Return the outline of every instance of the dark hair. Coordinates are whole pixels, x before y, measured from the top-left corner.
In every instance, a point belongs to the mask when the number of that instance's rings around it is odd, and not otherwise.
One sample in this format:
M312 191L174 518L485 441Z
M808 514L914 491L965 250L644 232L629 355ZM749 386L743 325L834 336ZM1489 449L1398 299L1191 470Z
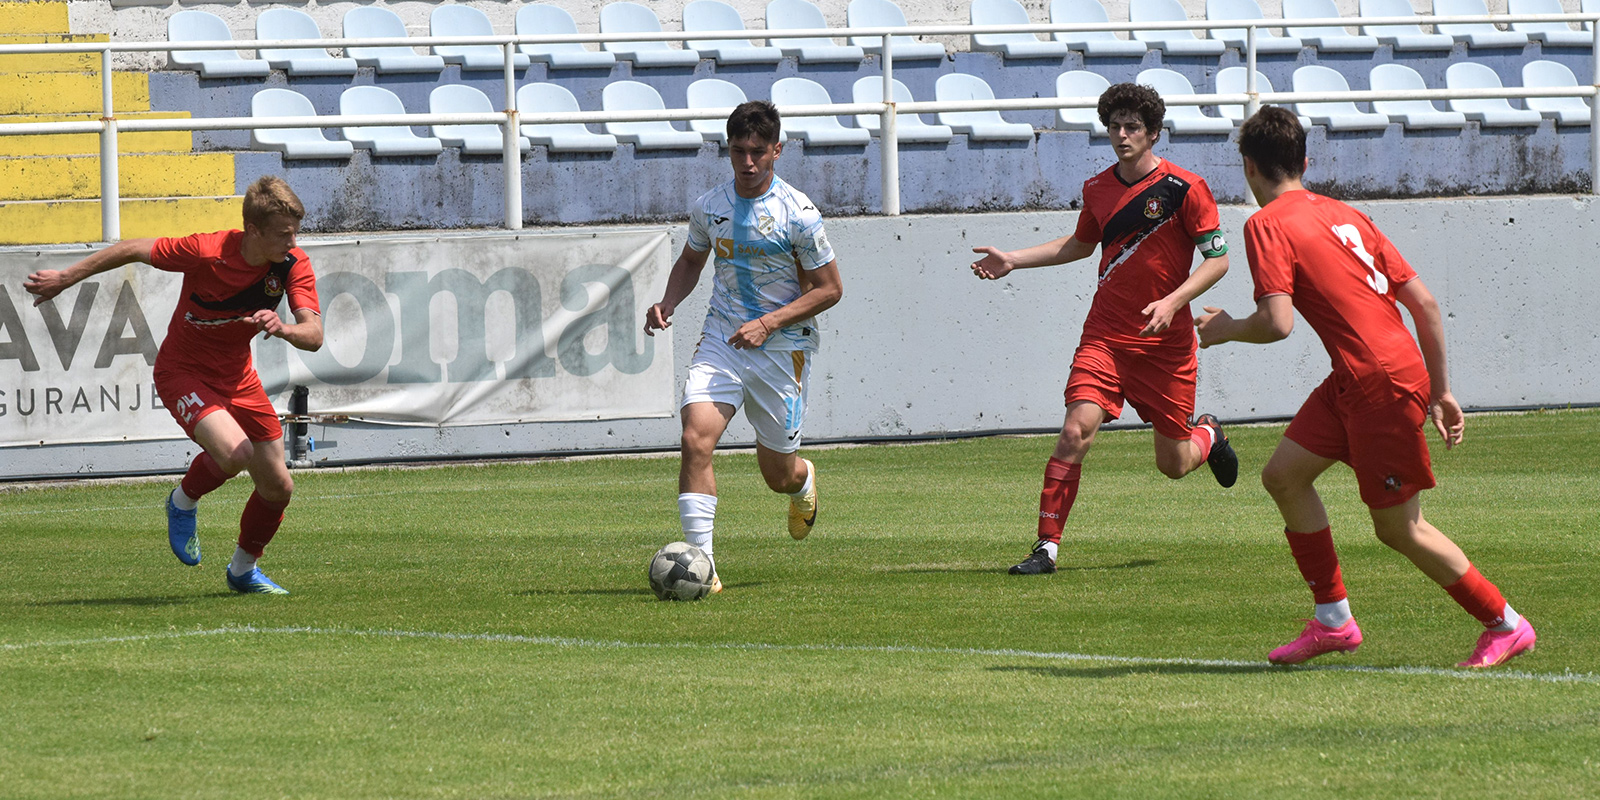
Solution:
M768 144L776 144L779 140L781 129L781 120L776 107L770 102L762 100L747 101L736 107L728 119L726 127L726 134L729 141L754 137Z
M1111 116L1117 111L1130 111L1136 114L1148 130L1155 134L1159 134L1164 118L1165 105L1159 94L1149 86L1130 83L1118 83L1111 86L1100 96L1097 107L1098 118L1103 125L1109 125Z
M304 209L302 203L284 180L275 176L262 176L247 189L243 199L243 220L248 225L253 225L258 228L265 226L273 215L284 215L300 222L304 216Z
M1281 107L1268 106L1262 108L1241 126L1238 142L1240 154L1249 158L1266 178L1277 181L1302 176L1306 160L1306 139L1305 132L1296 115Z

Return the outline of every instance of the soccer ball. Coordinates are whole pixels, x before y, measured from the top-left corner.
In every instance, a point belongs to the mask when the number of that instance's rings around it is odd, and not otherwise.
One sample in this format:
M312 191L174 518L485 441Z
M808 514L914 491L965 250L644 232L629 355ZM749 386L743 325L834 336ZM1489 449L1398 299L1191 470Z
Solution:
M711 560L700 548L683 541L675 541L661 548L652 558L649 568L649 580L652 589L660 600L699 600L710 592L712 582L713 568Z

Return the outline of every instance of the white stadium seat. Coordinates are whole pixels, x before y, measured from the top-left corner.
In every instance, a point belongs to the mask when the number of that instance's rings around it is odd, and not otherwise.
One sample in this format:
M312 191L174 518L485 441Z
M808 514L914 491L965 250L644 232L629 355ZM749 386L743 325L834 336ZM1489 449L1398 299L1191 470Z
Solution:
M609 68L616 63L615 55L606 51L592 51L579 42L520 44L519 49L533 61L547 63L551 69L582 69ZM557 35L578 33L575 22L569 13L560 7L546 4L530 3L519 8L515 17L515 32L519 35Z
M1033 33L1005 33L1001 34L972 34L970 38L972 51L1000 52L1004 58L1021 59L1039 58L1058 59L1064 58L1069 53L1066 44L1058 41L1041 41ZM974 25L1024 25L1032 22L1023 6L1015 0L972 0L970 8L970 22Z
M1355 52L1370 53L1378 49L1379 43L1374 36L1350 34L1343 26L1303 26L1285 25L1286 34L1297 38L1323 52ZM1283 0L1283 18L1286 23L1298 20L1339 18L1340 15L1332 0Z
M374 67L377 73L438 73L444 69L445 61L436 55L420 55L410 47L391 45L379 46L352 46L346 48L346 55L355 59L360 66ZM343 16L343 34L345 38L403 38L408 35L404 24L395 13L385 8L373 7L358 7L350 10Z
M1098 97L1109 88L1110 81L1097 73L1083 70L1075 70L1062 73L1056 80L1056 97ZM1099 121L1097 107L1057 109L1055 126L1056 130L1082 130L1090 132L1091 136L1108 136L1107 128Z
M1220 40L1200 38L1194 31L1177 29L1173 30L1142 30L1133 32L1134 37L1154 49L1160 49L1167 56L1218 56L1227 48ZM1129 20L1136 23L1188 21L1187 14L1177 0L1132 0L1129 7Z
M1256 0L1206 0L1207 19L1211 21L1242 20L1264 21L1264 15ZM1256 27L1257 53L1298 53L1304 45L1298 38L1274 33L1266 26ZM1243 28L1231 29L1211 29L1210 36L1243 53L1247 43L1247 31Z
M1592 33L1572 29L1566 22L1513 22L1510 26L1512 31L1524 34L1531 40L1542 42L1545 46L1578 47L1592 47ZM1508 0L1508 14L1562 14L1566 12L1559 0Z
M1474 23L1440 23L1435 26L1438 32L1449 35L1471 47L1522 47L1529 42L1527 34L1514 31L1501 31L1489 22ZM1438 16L1483 16L1489 13L1484 0L1434 0L1434 14Z
M890 0L851 0L847 8L847 26L852 28L863 27L907 27L907 21L901 8ZM892 39L893 59L897 61L912 60L943 59L946 55L945 46L938 42L921 42L910 36L894 35ZM879 37L851 37L851 44L861 47L866 53L875 54L881 53L883 43Z
M784 115L783 125L790 136L804 141L807 146L861 146L870 143L870 134L864 129L843 127L836 116L821 116L803 117ZM772 85L772 102L778 106L829 105L833 102L826 89L820 84L805 78L791 77L778 80Z
M335 75L354 75L358 69L357 62L351 58L334 58L326 49L319 47L302 47L298 48L261 48L259 56L275 68L285 69L288 76ZM256 39L263 40L321 39L321 34L315 21L305 12L294 9L275 8L262 11L256 19Z
M958 133L964 134L972 141L1028 141L1034 138L1034 130L1030 124L1006 122L997 110L980 111L940 112L937 116L939 123L948 126ZM983 101L996 99L992 89L982 78L961 73L950 73L940 77L935 83L936 101Z
M853 45L840 45L827 37L803 37L781 38L771 37L772 33L787 30L820 29L828 27L820 8L804 0L771 0L766 7L766 24L769 34L769 44L782 50L784 54L798 57L800 63L859 63L865 56L863 48Z
M264 77L272 71L270 65L264 60L242 58L236 50L176 50L168 52L171 64L178 67L197 70L202 78ZM172 42L232 41L233 37L226 24L221 18L206 12L194 10L184 10L173 14L168 20L168 39Z
M918 114L896 112L896 142L917 143L948 143L955 133L948 126L927 124ZM856 103L882 102L882 77L866 76L857 80L852 86L852 100ZM880 115L872 114L855 115L856 125L872 134L881 136L880 125ZM891 79L891 94L895 103L915 102L908 87L896 79Z
M1588 126L1591 121L1591 108L1581 97L1531 97L1524 100L1529 109L1537 111L1546 117L1555 119L1557 125L1568 126ZM1573 72L1561 63L1545 60L1535 60L1524 64L1522 68L1523 85L1527 87L1575 87L1579 85Z
M636 150L671 149L698 149L704 140L698 132L677 130L669 122L660 120L640 122L604 122L605 130L621 141L634 144ZM603 109L607 111L659 111L665 109L664 102L655 88L641 82L625 80L611 82L604 87L602 94Z
M1361 31L1376 38L1381 43L1390 44L1395 51L1451 51L1454 46L1454 37L1440 33L1424 33L1419 24L1389 24L1385 25L1363 25ZM1360 0L1360 14L1364 17L1416 17L1410 0Z
M546 146L550 152L613 152L618 146L617 138L609 134L598 134L591 131L583 124L575 122L557 123L533 123L524 121L520 132L534 144ZM528 83L517 90L517 106L524 120L540 113L561 113L582 111L575 96L563 86L549 83Z
M729 112L748 100L743 90L733 83L720 79L709 78L694 81L687 88L687 108L692 109L725 109ZM722 143L726 142L726 114L722 118L689 120L689 128L698 133L707 140ZM780 130L780 142L786 140L786 135Z
M1369 130L1385 130L1390 122L1388 116L1380 113L1360 111L1352 101L1323 101L1319 102L1299 102L1295 104L1298 114L1309 118L1314 124L1322 125L1334 131ZM1342 73L1327 67L1316 65L1298 67L1293 74L1293 92L1349 92L1350 88Z
M683 67L692 68L698 65L701 54L691 48L679 49L672 47L665 41L644 41L640 42L605 42L603 47L620 59L631 60L636 67ZM618 1L602 6L600 12L600 29L602 33L660 33L662 29L659 19L650 8L635 3Z
M1467 122L1465 115L1457 111L1441 111L1429 100L1381 100L1372 102L1373 110L1388 117L1390 121L1401 123L1405 129L1417 129L1464 128ZM1387 63L1374 66L1370 72L1370 87L1376 91L1400 90L1411 91L1428 89L1423 78L1412 68L1401 64Z
M1052 34L1053 39L1066 44L1069 49L1081 51L1087 56L1141 57L1148 51L1148 45L1136 39L1130 40L1118 38L1112 31L1059 31ZM1105 9L1098 0L1050 0L1050 21L1055 24L1070 24L1079 23L1104 24L1110 21Z
M421 156L436 155L442 152L443 144L438 138L417 136L409 126L380 125L376 126L347 126L342 129L343 138L357 147L371 150L373 156ZM400 98L389 90L375 86L355 86L347 89L340 95L340 115L390 115L407 113Z
M1204 115L1199 106L1187 105L1173 105L1169 103L1166 108L1163 125L1177 134L1230 134L1234 125L1230 120ZM1197 93L1193 86L1185 76L1173 70L1159 68L1142 70L1134 82L1150 86L1164 97L1170 95L1193 95Z
M1505 98L1485 99L1453 99L1449 101L1450 109L1462 112L1470 119L1478 122L1485 127L1537 126L1543 116L1538 111L1512 108ZM1446 69L1446 88L1454 89L1503 88L1503 84L1496 73L1489 67L1475 62L1457 62Z
M458 36L493 36L494 31L486 14L474 7L462 5L439 5L430 13L430 35L437 37ZM448 63L459 64L462 70L503 70L505 62L504 48L496 45L434 45L432 51ZM528 67L531 61L526 54L514 51L512 55L514 68L520 70Z
M1215 89L1218 94L1232 94L1245 93L1248 87L1246 67L1235 66L1219 70L1215 77ZM1222 117L1235 124L1243 122L1245 118L1245 106L1241 104L1219 104L1218 109ZM1256 90L1257 94L1274 92L1275 88L1265 74L1256 71ZM1310 126L1310 120L1301 118L1302 127Z
M504 135L502 126L483 124L447 124L431 126L431 133L445 145L459 148L463 154L503 154ZM459 84L446 84L433 89L429 97L429 113L493 113L497 111L490 100L482 91L470 86ZM530 150L530 143L519 135L519 149L524 152Z
M305 159L348 158L353 154L353 145L347 141L334 141L326 139L320 128L276 128L251 130L251 148L257 150L274 150L282 152L286 160ZM270 88L260 90L252 97L251 116L256 118L275 117L304 117L317 116L317 112L308 98L292 90Z
M688 41L687 45L703 56L709 56L721 64L776 64L782 61L784 53L776 47L757 46L747 39L706 39ZM706 32L743 31L747 29L743 19L735 8L719 0L694 0L683 8L683 24L685 32Z

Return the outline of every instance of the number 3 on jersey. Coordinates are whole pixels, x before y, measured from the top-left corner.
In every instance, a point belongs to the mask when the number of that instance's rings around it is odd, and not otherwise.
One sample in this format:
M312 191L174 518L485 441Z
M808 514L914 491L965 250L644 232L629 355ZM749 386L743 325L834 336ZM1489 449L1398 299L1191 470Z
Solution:
M1388 290L1388 281L1385 275L1376 268L1374 258L1365 248L1359 231L1354 225L1345 224L1332 226L1332 231L1341 241L1348 248L1363 262L1370 272L1365 281L1380 295L1387 294Z

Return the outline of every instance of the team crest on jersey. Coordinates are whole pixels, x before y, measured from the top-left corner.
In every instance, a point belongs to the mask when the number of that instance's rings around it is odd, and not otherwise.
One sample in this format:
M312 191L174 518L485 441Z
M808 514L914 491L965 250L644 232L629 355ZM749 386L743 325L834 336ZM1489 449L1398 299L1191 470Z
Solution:
M1158 219L1164 214L1164 204L1161 198L1157 197L1152 197L1146 200L1143 215L1149 219Z
M775 227L775 219L768 215L759 215L757 218L757 229L763 235L771 235Z
M284 292L283 286L277 275L269 273L264 279L264 290L267 296L272 297L281 297Z

